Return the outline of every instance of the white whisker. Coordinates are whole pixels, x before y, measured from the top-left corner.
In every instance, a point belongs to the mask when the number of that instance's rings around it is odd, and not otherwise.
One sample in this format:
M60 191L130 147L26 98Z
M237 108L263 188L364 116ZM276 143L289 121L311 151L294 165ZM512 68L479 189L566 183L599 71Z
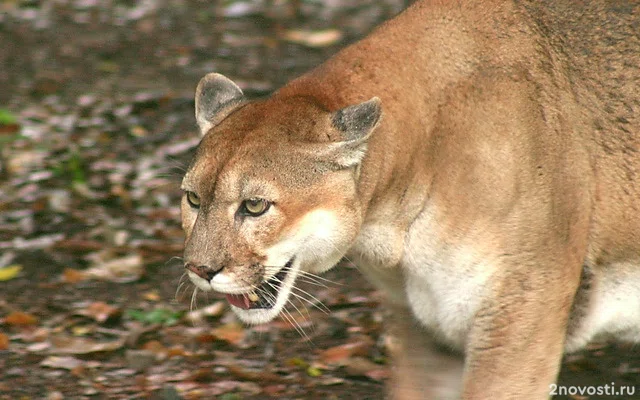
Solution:
M172 256L169 260L165 262L165 266L166 266L170 263L174 261L182 261L183 259L182 257L176 256Z
M288 309L287 310L286 305L282 309L284 313L281 315L288 315L287 319L298 333L303 338L307 341L311 342L310 338L305 331L291 314L289 310Z
M291 293L298 298L303 300L309 304L325 314L329 315L331 312L329 308L321 301L314 296L300 288L294 286ZM300 292L300 294L294 293L293 290ZM305 295L311 298L309 299L303 296Z
M291 295L303 300L327 315L330 314L330 309L320 300L308 292L303 289L298 287L294 284L291 288ZM271 278L281 284L282 284L282 281L276 278ZM277 290L277 287L276 287L270 283L267 283L272 287ZM310 299L302 296L304 295L310 297ZM300 294L294 292L294 290L300 292Z
M311 341L310 337L308 335L296 320L287 309L285 304L282 309L281 315L292 325L298 334L306 340ZM259 288L258 289L262 295L270 297L275 304L277 295L272 294ZM279 291L279 288L270 283L266 283L277 291L275 292ZM287 299L287 303L291 303L296 309L300 313L297 307L288 300Z
M197 297L198 287L196 286L195 285L191 299L190 310L191 311L195 310L194 309L194 308L197 309Z

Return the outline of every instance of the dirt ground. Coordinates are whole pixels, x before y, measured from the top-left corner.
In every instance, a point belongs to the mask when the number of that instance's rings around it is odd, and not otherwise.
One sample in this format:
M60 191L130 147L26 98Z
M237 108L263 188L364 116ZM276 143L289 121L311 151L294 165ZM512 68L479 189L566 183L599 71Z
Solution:
M326 279L304 287L310 293L283 319L258 327L242 327L219 297L194 295L193 286L184 280L180 258L183 238L179 223L180 176L198 141L193 114L193 90L205 73L215 71L231 77L252 97L265 96L285 82L316 65L407 6L402 0L273 0L269 1L123 0L0 1L0 305L0 399L210 399L382 399L390 371L382 324L381 297L347 261L326 275ZM636 385L636 396L556 396L560 399L640 399L640 353L630 345L594 345L590 351L567 357L558 383L565 386Z

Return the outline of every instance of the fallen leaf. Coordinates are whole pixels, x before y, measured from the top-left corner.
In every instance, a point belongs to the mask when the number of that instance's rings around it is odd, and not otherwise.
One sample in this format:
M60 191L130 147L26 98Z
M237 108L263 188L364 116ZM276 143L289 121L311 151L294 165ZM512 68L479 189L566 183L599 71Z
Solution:
M236 364L231 364L226 367L232 375L240 379L248 381L271 382L279 382L283 379L280 376L274 373L261 369L246 368Z
M285 384L275 384L273 385L263 386L263 391L269 396L273 398L279 398L286 390L288 386Z
M330 386L343 384L345 381L345 379L337 377L328 376L324 376L318 383L325 386Z
M371 348L373 344L370 338L364 336L362 339L356 342L348 343L333 347L326 350L321 353L321 358L323 362L332 364L340 363L349 358L355 356L366 356Z
M137 137L143 137L148 136L149 132L143 127L139 125L135 125L130 128L130 132L132 136Z
M388 369L362 357L353 357L345 360L345 370L348 375L353 376L364 376L377 381L383 380L388 378L390 374Z
M202 383L207 382L211 382L216 379L216 375L211 368L200 368L192 371L190 378L193 381Z
M176 311L164 308L156 308L156 309L148 311L133 309L127 310L127 315L133 319L142 322L150 324L162 324L166 326L176 325L182 317L183 313L182 311Z
M190 322L194 323L198 323L202 321L206 317L217 317L222 315L227 308L227 301L219 301L200 309L188 312L186 317Z
M50 340L53 346L51 352L55 354L88 354L98 352L107 352L117 350L123 347L125 342L124 338L119 338L115 340L103 342L98 342L89 338L77 337L72 337L64 335L57 335Z
M257 383L251 382L245 382L225 380L219 380L213 383L208 387L211 389L209 393L206 393L210 396L220 396L214 398L221 400L239 400L245 397L240 394L236 391L245 392L249 395L256 395L262 392L261 388Z
M222 327L212 329L212 333L217 339L225 341L237 346L243 341L246 335L246 332L243 326L237 323L231 323L220 326Z
M379 366L364 373L367 378L377 381L383 381L388 379L391 377L391 373L389 369Z
M309 366L309 365L310 364L303 359L298 357L294 357L287 360L287 364L291 366L306 368Z
M0 350L4 350L8 349L9 345L9 337L5 334L0 332Z
M331 29L315 31L296 29L285 31L284 35L284 39L291 42L314 48L325 47L336 43L341 40L343 36L342 32L336 29Z
M49 342L41 342L39 343L35 343L26 347L26 350L30 352L38 353L48 349L52 346Z
M144 292L142 296L145 299L151 301L158 301L161 299L160 295L157 290L149 290L151 291Z
M97 251L103 249L105 244L98 241L93 240L75 239L64 239L57 242L53 247L54 249L72 252L83 252Z
M3 108L0 108L0 125L8 125L15 124L19 121L15 115L15 114L8 110Z
M109 73L115 73L119 71L120 69L120 65L115 62L109 61L101 61L103 62L98 63L97 68L99 71Z
M2 268L0 268L0 281L6 281L10 280L14 278L19 274L23 267L21 265L15 264Z
M144 271L142 256L135 254L104 262L94 266L85 271L86 275L91 278L113 282L124 283L137 281L142 275Z
M152 340L143 344L142 349L151 352L157 356L157 357L161 357L166 355L168 353L168 349L160 342L157 340Z
M35 325L37 322L37 318L30 314L22 312L13 312L5 317L5 321L8 325L17 326L22 326Z
M75 326L71 328L71 330L74 336L84 336L88 334L94 330L93 327L89 326Z
M64 400L64 395L62 392L58 391L52 391L47 394L46 400Z
M20 125L18 124L1 124L0 122L0 134L14 134L20 131Z
M167 354L168 357L182 356L186 356L188 354L185 350L185 349L179 346L175 346L168 349Z
M74 284L82 281L86 279L86 275L81 271L74 269L69 268L65 268L63 272L63 276L62 278L64 282Z
M23 342L27 343L42 342L48 340L51 330L50 328L44 327L39 327L30 329L20 333L20 338Z
M121 315L121 309L116 307L111 306L106 303L102 302L94 302L84 309L76 311L76 314L84 316L92 319L99 323L103 323L109 320L115 319Z
M152 351L146 350L136 350L128 349L125 353L125 358L126 358L128 367L134 370L140 371L145 370L157 363L157 356Z
M16 237L12 240L8 242L0 242L0 250L2 249L9 248L15 250L22 250L27 249L31 251L38 249L43 249L48 248L54 245L57 241L61 240L65 235L61 233L57 233L55 234L45 235L32 239L25 239L21 237Z
M138 322L134 321L129 325L129 331L126 336L125 343L128 347L134 347L142 336L150 332L152 332L160 328L162 326L159 324L155 324L143 325Z
M60 369L73 370L83 365L85 362L74 357L68 356L49 356L43 360L40 364L40 366Z
M309 366L306 371L308 376L314 377L318 377L322 375L322 371L318 368L314 366Z

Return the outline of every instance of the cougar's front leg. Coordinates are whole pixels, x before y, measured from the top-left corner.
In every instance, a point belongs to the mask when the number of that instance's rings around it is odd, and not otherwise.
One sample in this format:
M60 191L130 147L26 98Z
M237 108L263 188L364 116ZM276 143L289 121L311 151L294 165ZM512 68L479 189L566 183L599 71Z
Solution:
M435 345L431 339L431 335L422 328L408 309L396 306L391 308L387 329L394 342L393 361L393 379L390 388L390 397L395 400L452 399L458 399L460 395L460 384L462 376L463 364L462 357L451 353Z
M542 259L505 260L507 264L491 280L488 292L474 321L467 346L463 384L463 400L477 399L521 399L536 400L549 398L551 384L556 380L562 356L567 323L573 299L579 283L581 264L560 255L551 252Z

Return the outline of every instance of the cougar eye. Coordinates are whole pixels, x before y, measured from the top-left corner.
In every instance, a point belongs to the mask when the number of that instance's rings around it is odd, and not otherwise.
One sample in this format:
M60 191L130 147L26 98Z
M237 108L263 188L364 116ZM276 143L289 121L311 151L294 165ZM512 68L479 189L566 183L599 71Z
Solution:
M256 217L262 215L267 211L270 206L270 202L263 199L256 198L254 199L249 199L242 202L240 209L240 214L248 216Z
M199 196L195 193L191 191L187 191L186 193L186 197L188 202L191 207L195 208L199 208L200 204L200 200Z

